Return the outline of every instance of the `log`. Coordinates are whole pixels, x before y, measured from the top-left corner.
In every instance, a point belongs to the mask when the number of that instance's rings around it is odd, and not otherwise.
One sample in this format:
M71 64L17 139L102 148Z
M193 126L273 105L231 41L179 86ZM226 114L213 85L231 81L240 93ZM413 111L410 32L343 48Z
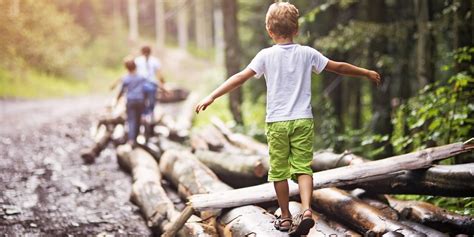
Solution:
M104 125L100 125L98 131L97 135L94 140L94 144L89 148L85 149L81 152L81 158L82 158L84 162L89 164L94 162L96 157L99 156L102 150L105 149L112 136L113 130Z
M388 198L390 205L399 212L402 218L414 221L444 232L449 232L452 234L465 234L474 235L474 217L465 215L460 215L435 206L429 203L418 201L403 201L392 198Z
M263 158L261 156L253 155L248 156L240 154L219 153L210 151L199 150L194 153L197 158L209 168L223 181L233 187L242 187L259 184L266 182L266 178L267 170L263 164Z
M179 217L179 212L177 211L161 185L161 175L157 164L153 157L143 149L139 148L132 149L129 145L125 145L117 147L117 154L119 163L123 168L131 173L133 180L131 199L135 204L139 206L148 226L153 230L163 232L169 228L170 222L174 221ZM193 222L201 221L198 217L194 216L185 226L179 234L179 236L216 236L215 230L205 225Z
M427 169L408 171L402 171L399 176L380 180L376 182L368 182L342 186L343 189L348 189L361 188L371 193L378 194L409 194L432 195L440 196L463 197L468 197L473 195L474 185L474 163L468 163L470 164L448 165L436 165Z
M343 227L340 225L335 228L331 227L329 223L327 222L327 218L317 212L313 212L313 218L315 221L315 226L312 228L307 236L310 237L315 237L338 236L351 236L356 237L361 235L353 231ZM294 216L302 211L303 211L301 204L297 202L291 201L289 204L290 213ZM275 213L276 217L281 215L281 209L279 208Z
M195 194L202 193L213 193L225 190L231 190L232 188L220 181L214 173L197 159L190 151L184 150L167 150L160 159L160 169L165 177L178 189L178 193L183 197L188 197ZM219 223L226 224L225 231L220 228L222 232L226 236L243 236L237 233L253 233L258 236L279 236L281 232L273 228L271 221L276 220L273 216L266 214L261 208L254 206L245 206L236 208L222 214L219 219ZM201 213L202 218L209 217L211 221L217 213L215 212Z
M251 205L247 205L242 207L234 208L220 215L218 219L218 228L220 236L231 237L251 236L286 237L289 235L285 232L277 231L273 226L273 222L275 221L275 217L261 208L256 206Z
M188 90L181 88L171 88L173 89L168 89L168 93L158 93L157 100L161 103L171 103L178 102L182 101L186 99L190 93L189 90Z
M312 169L314 172L332 169L340 167L346 166L363 163L369 161L361 157L357 156L353 154L349 151L345 151L344 153L340 154L336 154L330 151L319 151L314 153L313 158L311 165Z
M225 125L223 121L216 117L213 117L211 120L214 126L218 129L230 143L245 150L249 150L253 152L258 155L267 156L269 155L268 148L266 145L259 142L254 139L239 133L234 133Z
M197 93L191 93L183 104L178 117L176 118L176 122L171 129L170 135L170 139L178 141L184 141L189 135L190 130L192 125L192 121L195 115L194 108L195 104L197 103L200 98Z
M111 140L115 147L116 146L117 146L125 144L127 141L127 135L125 131L125 126L122 124L117 124L115 127L111 136Z
M473 144L454 143L448 145L426 149L420 151L407 154L370 162L313 173L313 188L334 187L380 179L395 175L397 175L392 173L402 170L411 170L430 167L433 162L472 150L474 146ZM194 195L190 197L190 202L196 210L226 208L276 200L276 196L272 183L262 184L262 185L209 194ZM289 184L290 196L294 196L298 194L298 186L291 181Z
M370 193L364 193L360 199L371 206L376 208L383 213L384 217L390 218L392 220L397 220L402 224L410 227L413 229L430 237L448 237L449 235L443 233L431 228L412 221L406 220L400 220L398 212L389 205L388 200L384 197L386 196L370 197L366 196Z
M353 228L366 236L379 236L388 232L396 232L404 235L405 236L427 236L418 232L411 228L384 216L384 213L375 208L354 197L350 196L347 192L334 188L325 188L313 191L313 200L314 208L319 211L336 219Z

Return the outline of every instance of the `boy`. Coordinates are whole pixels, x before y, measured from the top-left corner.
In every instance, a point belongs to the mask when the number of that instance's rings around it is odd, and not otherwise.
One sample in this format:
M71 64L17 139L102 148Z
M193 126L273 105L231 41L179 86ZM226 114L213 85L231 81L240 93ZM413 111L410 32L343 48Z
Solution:
M146 79L136 73L136 65L133 59L126 58L124 64L129 73L122 78L122 86L119 93L117 97L117 102L126 91L126 108L128 128L128 143L132 146L136 146L136 139L139 132L141 117L144 111L145 107L145 93L144 88L146 81Z
M159 88L164 90L164 79L161 73L161 65L158 59L151 55L151 46L143 46L141 49L141 55L135 59L135 63L137 67L137 73L148 80L145 85L145 92L146 96L145 103L145 109L144 113L146 122L146 127L145 131L147 139L151 135L153 119L157 90ZM159 80L158 82L157 77Z
M313 118L311 108L311 72L319 73L325 70L346 76L365 77L378 84L381 76L376 72L361 68L346 63L331 61L313 48L293 43L293 37L297 34L299 13L296 7L286 2L279 2L271 5L266 13L266 29L275 44L271 47L261 50L244 70L232 76L196 106L196 112L204 110L217 98L241 85L252 76L259 78L263 73L267 86L266 131L270 156L270 168L267 181L273 182L282 214L280 218L275 222L275 228L284 231L289 231L293 236L306 235L314 224L310 207L312 188L312 171L310 165L313 155ZM298 182L301 200L304 211L292 218L288 208L289 199L287 178Z

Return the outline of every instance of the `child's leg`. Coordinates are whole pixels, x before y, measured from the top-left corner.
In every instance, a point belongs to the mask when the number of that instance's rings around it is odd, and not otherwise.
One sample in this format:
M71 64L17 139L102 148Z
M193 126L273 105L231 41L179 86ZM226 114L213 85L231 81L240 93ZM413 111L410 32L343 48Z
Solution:
M294 121L294 129L290 135L290 156L289 160L291 165L291 169L292 179L298 182L303 210L310 209L312 193L312 174L311 163L313 156L314 127L312 119L301 119ZM310 210L303 213L304 216L311 216Z
M302 174L298 176L298 182L300 193L301 203L304 211L305 210L310 209L312 196L313 187L312 183L312 176L306 174ZM307 211L309 212L304 212L303 215L306 216L311 217L311 212Z
M278 203L280 207L281 211L281 217L283 218L287 218L291 217L291 215L289 211L289 189L287 180L282 180L284 181L278 181L274 182L274 186L277 196Z

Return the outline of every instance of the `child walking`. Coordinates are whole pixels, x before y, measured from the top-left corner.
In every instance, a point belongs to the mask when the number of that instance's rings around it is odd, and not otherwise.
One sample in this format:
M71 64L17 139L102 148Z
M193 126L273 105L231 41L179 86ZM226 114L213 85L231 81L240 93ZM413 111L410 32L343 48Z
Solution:
M314 134L311 104L311 72L320 73L324 70L347 76L367 78L375 83L380 84L380 77L377 72L354 66L348 63L332 61L313 48L294 43L293 38L297 33L299 12L295 6L286 2L280 2L270 5L266 15L266 30L275 44L271 47L261 50L244 70L232 76L198 104L195 109L197 113L204 110L219 97L240 86L251 77L259 78L264 74L267 87L266 132L269 147L270 165L268 176L268 181L273 182L281 212L281 216L275 223L275 228L282 231L289 231L292 236L306 235L314 224L310 207L312 192L312 171L310 166L313 155L313 140ZM298 183L303 211L292 218L289 209L289 197L288 178Z
M124 64L129 73L122 78L122 85L119 93L117 97L117 102L126 91L126 109L128 129L128 143L133 146L137 145L136 144L136 139L139 132L140 125L141 121L141 117L144 111L145 107L145 92L144 88L147 80L141 76L136 73L136 65L132 57L125 60Z

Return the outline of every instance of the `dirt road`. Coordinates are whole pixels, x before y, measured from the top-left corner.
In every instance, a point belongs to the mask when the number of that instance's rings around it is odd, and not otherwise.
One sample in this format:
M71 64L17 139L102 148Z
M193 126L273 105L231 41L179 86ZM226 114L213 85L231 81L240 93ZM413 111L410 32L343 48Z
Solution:
M94 165L84 165L80 157L80 150L92 142L89 133L91 125L97 120L98 112L103 109L106 96L89 96L85 97L35 101L0 101L0 233L7 236L32 234L53 235L117 234L146 236L151 234L140 214L138 208L129 201L131 189L131 181L129 176L118 168L115 156L110 148L105 150Z

